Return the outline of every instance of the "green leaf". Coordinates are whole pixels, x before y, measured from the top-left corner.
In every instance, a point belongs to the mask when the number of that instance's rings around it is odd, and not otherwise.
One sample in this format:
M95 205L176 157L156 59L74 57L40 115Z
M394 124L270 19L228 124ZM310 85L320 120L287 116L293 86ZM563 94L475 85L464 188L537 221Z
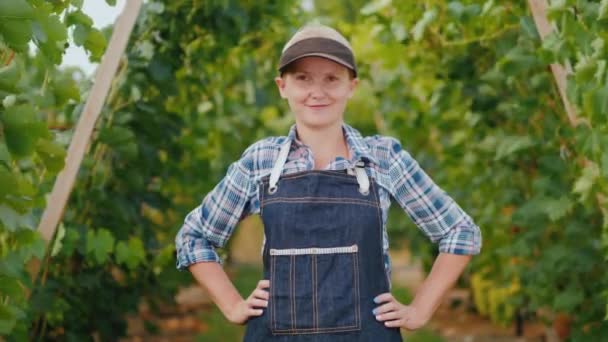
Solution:
M29 155L33 153L37 140L43 137L50 138L50 134L43 121L37 121L34 107L28 103L7 108L4 114L1 118L3 122L6 144L10 152L15 156L21 157Z
M46 16L37 16L37 22L45 33L47 38L45 41L37 41L37 45L44 54L52 63L57 64L61 63L67 40L67 28L61 21L57 15L50 15Z
M543 205L543 211L549 216L550 220L554 222L567 215L572 209L575 204L565 196L560 197L562 198L556 199L548 199L543 201L541 205Z
M483 16L487 15L494 6L495 5L495 1L493 0L489 0L485 2L482 8L480 15Z
M62 146L55 142L51 141L46 141L40 140L36 147L36 151L43 162L48 171L49 171L53 174L57 173L63 169L65 163L66 151Z
M522 29L522 33L523 32L530 38L537 41L541 38L538 32L535 24L533 20L530 16L524 16L520 18L520 25Z
M606 178L608 178L608 149L606 150L604 150L602 155L601 158L601 164L602 176Z
M162 14L164 12L165 8L164 4L162 2L154 1L150 1L152 2L148 2L146 7L147 11L158 14Z
M32 38L33 31L32 30L32 25L30 20L12 19L2 19L0 22L0 34L9 47L18 52L26 52L28 48L28 43ZM2 1L6 3L10 1Z
M80 10L78 10L69 13L66 19L66 23L68 26L77 25L77 24L82 25L87 27L91 27L93 24L93 20L86 14Z
M135 137L134 133L129 129L125 127L119 126L113 126L109 127L104 127L99 133L98 139L102 142L114 148L118 148L126 143L133 141Z
M66 229L66 234L62 242L61 254L67 256L71 256L76 248L82 249L81 236L80 232L74 227L68 227L64 229Z
M8 196L15 195L19 194L18 188L19 184L17 178L3 166L0 166L0 188L1 190L0 194L2 197L1 199L8 195Z
M54 82L53 92L55 96L55 105L58 107L62 107L70 100L76 101L76 102L80 101L80 91L76 83L72 78L68 77L64 77Z
M500 141L496 149L495 160L500 160L518 152L529 148L534 146L534 141L528 136L508 136L500 139Z
M596 118L600 120L605 117L608 112L608 83L602 87L588 92L583 96L583 106L588 114L592 115Z
M33 32L34 38L37 42L41 43L45 43L48 42L48 37L44 29L40 24L39 22L33 22L32 25Z
M559 34L554 31L548 35L544 38L542 45L542 49L550 54L552 58L551 62L561 62L568 58L567 44L559 35Z
M4 108L12 107L17 101L17 96L11 94L11 95L6 96L2 101L2 106L6 107Z
M3 275L0 275L0 297L7 296L13 300L18 301L22 299L24 295L24 291L18 280L14 278Z
M608 0L601 0L600 5L598 12L598 16L597 19L600 20L608 18Z
M457 1L452 1L447 5L448 13L449 13L458 20L460 20L465 11L465 7L461 2Z
M9 19L31 19L33 15L33 10L26 0L12 0L8 1L0 1L0 22Z
M17 321L25 318L25 314L22 310L17 307L10 304L7 304L0 302L0 335L9 335L13 329Z
M66 232L65 227L63 223L60 223L56 233L56 236L54 238L54 242L51 251L51 256L54 257L61 251L63 244L63 240L66 234Z
M593 78L597 68L597 61L592 58L581 58L575 66L574 68L575 74L575 79L579 84L587 82Z
M137 266L145 261L145 252L142 241L138 238L133 237L128 240L128 244L123 241L118 242L116 248L116 259L118 263L126 265L129 269L134 270Z
M591 162L585 166L580 177L576 181L573 187L573 193L576 193L580 195L580 199L581 201L585 200L588 196L592 189L595 184L595 180L599 177L599 169L597 165Z
M113 252L114 248L114 243L115 239L111 232L106 229L101 228L96 231L90 230L87 233L87 253L92 255L95 261L99 264L103 264L109 258L109 254Z
M17 92L17 84L21 77L19 70L16 63L12 63L7 66L0 67L0 91L4 91L6 92L13 93Z
M414 26L411 31L413 37L415 41L420 41L425 33L427 27L436 19L437 15L437 9L432 9L424 12L422 17Z
M84 47L91 53L90 59L93 61L99 61L103 55L105 51L107 42L104 35L98 29L92 28L88 33L86 39L84 43Z
M547 15L549 19L556 20L563 12L567 11L567 7L566 0L554 0L552 1L551 1L550 5L547 10Z
M115 6L116 4L116 0L106 0L106 3L111 6Z
M580 305L581 305L584 299L584 293L577 287L572 287L560 292L558 292L553 302L553 308L558 311L567 312L572 312Z
M0 141L0 162L3 162L7 164L11 162L12 159L5 143L1 140ZM2 189L7 189L4 187L2 187Z
M73 38L74 42L77 46L81 46L84 45L90 30L90 28L84 26L79 24L77 24L73 32Z
M501 58L497 64L504 72L510 75L516 75L522 72L526 72L538 65L538 60L536 56L530 54L526 51L519 47L515 47L509 51L506 55Z

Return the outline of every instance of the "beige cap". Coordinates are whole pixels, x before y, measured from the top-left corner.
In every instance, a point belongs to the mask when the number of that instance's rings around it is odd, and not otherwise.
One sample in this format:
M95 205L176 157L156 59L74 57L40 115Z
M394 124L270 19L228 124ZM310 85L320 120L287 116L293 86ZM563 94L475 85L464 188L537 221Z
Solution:
M289 64L301 58L309 56L317 56L326 58L345 66L353 71L356 77L357 72L354 54L348 41L339 32L332 28L324 25L316 24L311 24L303 27L295 33L285 46L282 51L278 69L282 73Z

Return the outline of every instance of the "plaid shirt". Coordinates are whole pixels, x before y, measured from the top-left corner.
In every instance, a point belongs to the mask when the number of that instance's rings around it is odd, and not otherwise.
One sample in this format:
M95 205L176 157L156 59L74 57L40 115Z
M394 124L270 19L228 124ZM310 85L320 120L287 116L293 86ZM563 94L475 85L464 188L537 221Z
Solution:
M353 167L356 161L367 158L371 165L365 170L377 181L382 210L383 232L383 246L386 272L390 277L390 260L388 254L389 243L386 228L388 212L392 197L431 241L438 243L440 252L464 255L479 254L481 247L481 233L470 217L441 189L431 179L396 139L377 135L363 138L357 130L345 124L343 128L352 159L337 158L327 166L326 170L342 170ZM225 177L204 199L201 204L187 215L184 223L176 237L177 269L183 269L197 262L222 262L214 248L224 246L240 220L248 215L261 212L258 191L258 181L270 173L285 137L270 137L257 142L246 149L241 158L230 166ZM287 174L314 169L314 160L310 149L297 139L295 125L290 128L289 137L292 141L291 149L282 174Z

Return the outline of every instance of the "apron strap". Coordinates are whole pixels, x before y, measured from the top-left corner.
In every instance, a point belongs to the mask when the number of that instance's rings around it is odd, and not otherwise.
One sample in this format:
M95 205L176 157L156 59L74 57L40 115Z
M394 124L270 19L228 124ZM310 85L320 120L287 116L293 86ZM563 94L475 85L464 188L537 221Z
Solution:
M365 195L369 194L369 190L370 184L368 176L365 170L365 163L362 161L358 161L355 165L355 173L357 181L359 185L359 192L364 195Z
M278 188L277 184L290 150L292 140L288 138L287 140L281 147L277 161L275 163L271 172L269 183L269 193L272 194L276 192Z
M282 145L277 159L270 174L268 193L273 194L278 190L278 181L281 175L289 153L292 141L288 138L287 141ZM359 185L359 192L364 195L369 194L370 182L367 174L365 170L365 163L362 161L357 161L354 169L356 178Z

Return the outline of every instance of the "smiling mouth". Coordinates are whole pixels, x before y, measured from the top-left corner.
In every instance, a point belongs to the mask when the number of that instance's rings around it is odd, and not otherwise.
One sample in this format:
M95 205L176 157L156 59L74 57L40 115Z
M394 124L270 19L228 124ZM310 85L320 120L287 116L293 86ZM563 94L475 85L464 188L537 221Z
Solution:
M329 106L327 105L329 104L325 104L321 105L308 105L308 107L313 108L321 108Z

